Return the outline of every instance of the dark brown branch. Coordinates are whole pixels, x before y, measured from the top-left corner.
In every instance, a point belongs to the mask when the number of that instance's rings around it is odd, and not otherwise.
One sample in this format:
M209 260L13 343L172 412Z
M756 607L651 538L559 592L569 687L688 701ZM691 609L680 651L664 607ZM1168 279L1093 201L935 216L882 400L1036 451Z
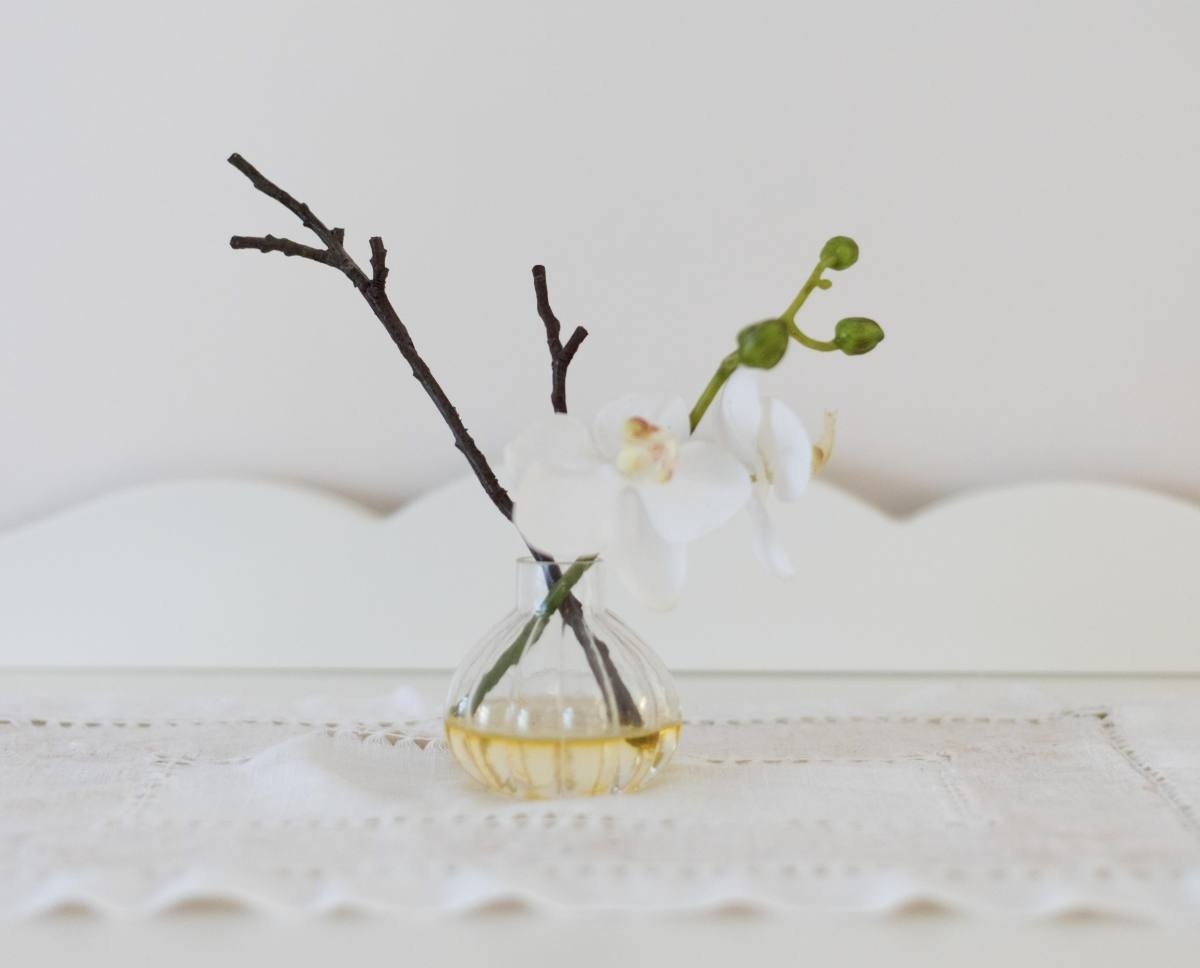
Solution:
M332 248L334 244L341 246L341 240L333 231L325 226L311 211L306 204L299 201L265 177L239 154L235 153L228 158L229 163L243 173L259 191L278 202L298 217L306 228L314 232L327 248Z
M344 248L344 230L327 228L307 206L270 181L236 152L228 160L261 192L283 205L323 242L324 250L269 236L259 237L234 236L230 243L233 249L254 249L304 257L338 269L354 284L381 322L450 429L457 449L462 453L490 500L507 519L513 520L513 502L474 441L458 413L420 354L386 293L386 250L380 237L370 238L372 274L369 278ZM609 683L621 723L638 727L642 721L638 708L612 662L607 645L592 635L578 599L569 595L560 609L563 619L572 629L602 690ZM543 307L555 327L551 347L554 394L552 398L557 412L565 412L565 380L567 366L587 334L581 327L576 329L565 348L558 341L559 328L546 297L544 269L537 267L534 272L540 313ZM551 581L557 582L562 574L550 556L530 546L532 555L545 564ZM549 341L551 323L546 322Z
M588 335L588 331L580 325L575 330L562 349L561 356L562 367L564 375L567 368L581 345Z
M421 384L450 429L456 447L463 455L493 504L511 521L513 506L511 498L502 486L468 431L459 414L419 353L407 329L400 319L385 292L386 269L384 265L385 252L381 239L371 241L373 277L369 278L344 248L342 232L329 229L307 206L270 181L236 152L228 159L230 164L243 173L260 192L277 201L299 218L304 226L314 233L325 245L320 261L341 271L359 290L410 366L414 377ZM258 245L238 244L259 241L236 236L231 241L232 248L257 248L261 251L284 251L279 247L262 248Z
M551 360L552 384L551 403L556 413L567 413L566 388L567 370L579 347L589 334L581 325L575 329L565 345L561 341L561 323L550 306L545 268L541 265L535 265L532 270L538 314L544 324Z
M562 325L549 305L548 291L545 266L536 264L532 269L538 313L544 324L547 334L547 338L553 353L560 348L559 337Z
M232 249L253 249L264 253L279 252L286 256L294 256L308 259L330 266L329 251L305 245L283 238L268 235L261 237L233 236L229 242Z
M381 292L385 289L387 275L389 271L386 265L386 257L387 253L381 237L375 236L369 240L371 250L372 284Z
M603 690L606 682L610 685L619 720L623 725L637 727L644 723L635 701L624 682L611 657L609 648L605 642L591 633L579 600L570 594L560 608L560 612L582 647L591 672ZM561 577L561 571L555 566L550 567Z

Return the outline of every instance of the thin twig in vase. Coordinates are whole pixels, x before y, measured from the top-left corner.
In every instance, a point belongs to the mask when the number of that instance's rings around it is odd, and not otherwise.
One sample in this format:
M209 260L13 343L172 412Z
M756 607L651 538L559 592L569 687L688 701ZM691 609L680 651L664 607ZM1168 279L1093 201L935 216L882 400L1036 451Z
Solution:
M572 566L567 577L549 557L531 548L532 555L544 564L548 590L544 605L554 604L572 629L584 652L590 668L608 702L615 705L619 721L626 726L641 726L642 719L634 701L613 663L607 644L589 632L581 605L572 592L573 587L594 562L594 558L581 559ZM551 362L552 389L551 404L556 413L567 413L566 380L569 365L588 334L584 327L577 326L565 345L561 341L561 323L550 305L545 266L535 265L532 270L537 311L544 325ZM535 617L526 624L517 640L503 653L481 681L481 687L471 699L473 712L489 690L540 636L547 622ZM551 607L546 614L554 614ZM611 695L606 684L611 684Z
M544 324L551 359L552 381L551 403L555 413L567 413L566 382L567 370L577 351L588 335L587 329L578 325L565 345L560 341L561 323L550 307L545 267L537 264L532 270L538 313Z
M323 249L268 235L259 237L233 236L230 241L231 248L280 253L313 261L340 270L362 295L391 338L450 429L456 448L461 452L490 500L507 519L513 520L513 502L468 431L459 414L421 356L386 292L386 250L380 236L370 237L371 271L369 277L344 248L344 229L327 227L308 207L268 179L236 152L227 160L250 180L254 187L292 212L325 245ZM576 636L606 700L611 699L623 726L641 726L641 715L611 659L607 645L592 635L581 605L567 587L565 599L559 594L559 611ZM560 325L549 306L543 268L534 269L539 312L545 325L552 358L552 402L557 412L566 412L565 385L567 368L587 333L581 326L575 330L565 346L559 341ZM531 555L547 565L547 576L555 586L564 578L550 555L530 546Z

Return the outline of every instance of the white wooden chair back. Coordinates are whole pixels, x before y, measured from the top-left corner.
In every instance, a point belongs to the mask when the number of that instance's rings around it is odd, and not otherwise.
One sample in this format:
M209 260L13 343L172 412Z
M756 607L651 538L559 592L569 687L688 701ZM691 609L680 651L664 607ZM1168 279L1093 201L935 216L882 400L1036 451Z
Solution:
M817 484L803 503L782 508L778 519L800 569L787 583L768 575L750 555L748 525L736 523L694 547L689 582L681 607L669 613L649 613L610 580L612 606L676 669L986 671L1200 671L1200 508L1176 499L1114 485L1063 483L996 489L938 503L910 518L895 519L830 486ZM214 480L159 483L123 491L0 535L0 666L452 667L481 633L511 606L512 560L522 549L515 535L468 478L437 489L387 518L322 492L272 483Z

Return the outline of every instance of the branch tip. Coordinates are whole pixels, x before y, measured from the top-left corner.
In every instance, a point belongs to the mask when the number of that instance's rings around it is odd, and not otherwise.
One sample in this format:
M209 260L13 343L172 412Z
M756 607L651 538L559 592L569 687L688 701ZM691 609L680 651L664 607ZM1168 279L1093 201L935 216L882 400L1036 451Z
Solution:
M268 235L261 237L235 236L230 238L230 247L235 250L252 249L265 253L278 252L286 256L294 256L304 258L327 265L333 265L331 251L301 244L289 239Z
M587 329L581 326L577 326L562 349L561 357L564 369L571 361L581 345L587 337L588 333Z
M554 412L563 413L567 412L566 391L566 380L568 367L579 347L588 335L587 330L580 326L576 327L564 345L561 339L561 323L550 305L545 267L538 263L532 269L538 315L544 324L551 363L551 374L552 380L551 401Z

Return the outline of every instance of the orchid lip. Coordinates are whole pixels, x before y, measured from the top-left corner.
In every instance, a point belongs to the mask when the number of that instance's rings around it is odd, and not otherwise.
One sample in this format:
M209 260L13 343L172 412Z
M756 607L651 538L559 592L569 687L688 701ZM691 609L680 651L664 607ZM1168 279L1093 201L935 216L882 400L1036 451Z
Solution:
M622 436L624 443L617 455L615 462L619 471L630 479L667 483L674 475L678 457L679 443L672 433L638 415L627 419L622 426Z

